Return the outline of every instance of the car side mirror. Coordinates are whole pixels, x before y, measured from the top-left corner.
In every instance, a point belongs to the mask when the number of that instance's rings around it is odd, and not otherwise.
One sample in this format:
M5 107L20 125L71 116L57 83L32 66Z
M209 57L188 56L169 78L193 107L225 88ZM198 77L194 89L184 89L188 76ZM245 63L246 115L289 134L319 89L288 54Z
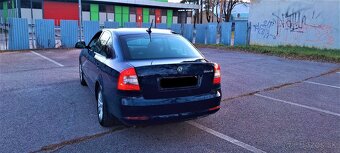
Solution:
M75 45L75 48L83 49L86 48L86 45L84 41L79 41L81 42L77 42Z
M109 45L104 45L102 49L105 53L107 56L105 57L109 58L113 58L115 56L112 50L113 49L108 46Z

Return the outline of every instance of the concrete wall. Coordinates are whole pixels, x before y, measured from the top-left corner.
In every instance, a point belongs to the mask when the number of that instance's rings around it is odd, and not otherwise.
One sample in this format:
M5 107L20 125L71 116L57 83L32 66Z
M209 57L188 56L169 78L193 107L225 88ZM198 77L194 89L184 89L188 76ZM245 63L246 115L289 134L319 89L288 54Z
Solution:
M271 45L290 45L309 46L321 48L335 48L340 49L340 0L252 0L251 2L249 20L251 24L250 44Z

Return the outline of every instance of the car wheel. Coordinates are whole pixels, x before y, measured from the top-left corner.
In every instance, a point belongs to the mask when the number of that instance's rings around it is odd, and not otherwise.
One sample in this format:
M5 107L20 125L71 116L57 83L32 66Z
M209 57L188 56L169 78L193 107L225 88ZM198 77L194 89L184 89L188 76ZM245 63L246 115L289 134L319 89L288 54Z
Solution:
M80 83L81 85L86 86L87 85L84 79L84 74L83 73L82 66L83 65L79 64L79 71Z
M115 120L109 112L108 113L107 107L107 103L105 102L105 98L103 94L102 88L100 86L97 92L97 108L98 120L101 125L105 127L109 127L114 125L115 124Z

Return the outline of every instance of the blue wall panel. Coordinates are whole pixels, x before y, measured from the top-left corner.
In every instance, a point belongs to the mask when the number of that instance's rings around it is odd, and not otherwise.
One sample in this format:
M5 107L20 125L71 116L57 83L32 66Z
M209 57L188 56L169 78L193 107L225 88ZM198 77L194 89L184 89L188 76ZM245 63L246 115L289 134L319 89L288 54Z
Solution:
M179 34L181 34L182 31L181 24L172 24L171 26L171 30Z
M12 50L18 50L29 49L29 39L28 24L27 19L13 18L8 18L9 26L10 26L9 31L9 48L7 49Z
M165 23L160 23L156 25L156 28L161 29L167 29L167 24Z
M60 25L61 35L61 39L62 47L70 48L75 46L75 45L78 41L79 32L78 29L78 21L74 20L61 20Z
M248 24L249 23L245 22L239 21L241 22L235 22L235 29L234 44L235 46L240 45L246 45L247 43L247 34Z
M125 28L136 28L137 27L137 23L135 22L125 22L124 25Z
M142 23L142 28L149 28L151 24L152 23ZM155 27L155 24L152 24L152 27Z
M183 36L188 40L191 42L192 42L193 36L193 24L184 24L183 31Z
M83 21L83 30L85 43L88 44L89 42L92 38L100 29L100 27L99 22L95 21Z
M104 27L107 28L119 28L119 22L113 22L105 21L104 23Z
M55 29L54 20L36 19L35 22L35 28L36 44L37 48L55 48Z
M149 28L151 24L152 23L142 23L142 28Z
M205 42L207 31L207 24L196 24L196 32L195 43L198 44L205 44Z
M216 44L217 34L217 23L209 23L207 27L207 43L210 44Z
M231 40L231 39L232 23L230 22L223 22L221 25L221 44L223 44L229 46L230 46Z

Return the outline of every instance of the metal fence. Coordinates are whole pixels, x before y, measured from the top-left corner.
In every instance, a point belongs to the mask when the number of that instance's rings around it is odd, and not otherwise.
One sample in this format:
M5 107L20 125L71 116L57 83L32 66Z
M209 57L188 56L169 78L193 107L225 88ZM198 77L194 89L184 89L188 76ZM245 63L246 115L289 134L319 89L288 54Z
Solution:
M78 21L74 20L61 20L60 26L55 26L53 20L38 19L33 22L35 24L28 24L27 19L15 18L9 18L6 23L0 20L0 50L19 50L26 49L49 48L72 48L77 41L83 40L87 43L89 42L96 32L103 28L118 28L120 23L114 22L104 22L104 25L100 25L100 23L95 21L84 21L82 25L83 38L79 38L79 28ZM160 29L170 29L176 33L180 34L193 43L200 44L222 44L230 46L231 45L247 45L249 42L249 22L239 21L241 22L230 23L232 22L216 24L218 23L200 24L173 24L169 27L165 24L161 24L153 25ZM150 27L150 23L137 24L134 22L125 22L123 27L128 28L140 27L145 28Z

